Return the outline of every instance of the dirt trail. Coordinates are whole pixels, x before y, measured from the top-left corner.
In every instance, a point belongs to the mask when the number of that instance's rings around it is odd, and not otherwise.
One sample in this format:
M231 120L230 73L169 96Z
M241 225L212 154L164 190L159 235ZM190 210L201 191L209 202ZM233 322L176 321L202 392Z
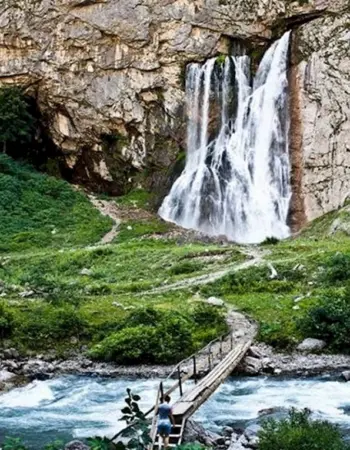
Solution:
M157 294L180 289L185 289L189 287L203 285L211 283L223 277L231 272L236 272L247 268L265 263L263 257L265 256L266 252L256 247L245 247L240 251L250 258L249 260L239 264L231 264L220 270L210 273L185 279L171 284L158 287L148 291L143 291L138 295Z
M234 348L243 343L252 342L255 338L258 331L258 327L257 323L234 309L231 305L225 304L227 311L226 319L229 329L228 335L221 341L214 342L212 345L206 347L198 352L196 356L196 365L198 373L202 375L208 372L208 365L209 351L210 353L210 362L213 368ZM190 371L193 364L192 360L184 362L186 363L180 368L185 371Z
M109 217L113 220L114 223L111 230L105 234L97 245L102 244L108 244L112 242L118 234L118 230L121 222L118 209L114 201L102 200L98 199L92 195L87 195L92 204L99 210L102 215Z

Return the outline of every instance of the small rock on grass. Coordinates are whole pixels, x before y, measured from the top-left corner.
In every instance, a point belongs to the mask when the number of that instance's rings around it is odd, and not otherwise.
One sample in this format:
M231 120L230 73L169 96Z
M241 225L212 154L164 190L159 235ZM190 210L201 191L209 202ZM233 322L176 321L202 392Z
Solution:
M210 305L215 306L223 307L225 303L224 302L223 300L216 297L211 297L206 300L206 303Z
M80 273L80 275L87 276L88 276L92 275L92 271L91 270L87 268L83 268Z

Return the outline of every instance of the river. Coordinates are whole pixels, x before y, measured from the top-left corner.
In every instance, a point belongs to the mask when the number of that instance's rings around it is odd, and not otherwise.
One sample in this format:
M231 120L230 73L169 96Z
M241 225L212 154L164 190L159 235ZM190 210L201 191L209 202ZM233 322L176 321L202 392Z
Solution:
M65 376L45 381L35 381L24 387L14 389L0 396L0 442L7 436L20 436L31 449L41 449L47 443L56 439L60 439L66 442L74 438L82 439L89 436L100 435L111 435L122 427L122 422L118 421L124 400L126 387L130 387L132 391L141 395L140 406L145 410L153 403L159 380L113 379L70 376ZM258 420L259 411L269 408L309 407L313 412L315 417L329 420L340 425L346 434L350 435L350 384L327 377L317 378L292 378L258 377L254 378L240 377L232 377L218 389L216 393L198 410L194 418L213 431L218 431L225 425L242 428Z

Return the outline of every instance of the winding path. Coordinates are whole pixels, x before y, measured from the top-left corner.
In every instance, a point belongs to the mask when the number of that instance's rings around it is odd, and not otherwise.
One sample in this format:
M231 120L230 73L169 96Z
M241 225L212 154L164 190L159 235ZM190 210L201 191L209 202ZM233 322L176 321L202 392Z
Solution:
M241 252L252 258L239 264L231 264L223 269L213 272L189 278L167 285L162 286L146 291L141 292L139 295L157 294L176 290L185 289L190 287L203 285L211 283L224 277L229 273L236 272L244 269L266 263L263 258L265 254L261 249L252 247L242 248Z

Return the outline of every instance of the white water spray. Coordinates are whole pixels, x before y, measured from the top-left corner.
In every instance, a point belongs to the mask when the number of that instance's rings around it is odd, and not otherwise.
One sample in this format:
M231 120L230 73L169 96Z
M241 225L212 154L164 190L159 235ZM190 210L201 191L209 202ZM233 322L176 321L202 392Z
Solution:
M184 171L174 184L159 211L161 217L184 227L198 230L213 236L224 235L230 239L242 243L258 243L269 237L284 238L289 235L287 219L291 194L288 146L288 97L287 64L289 41L289 32L274 43L266 53L260 65L252 86L250 80L250 61L247 56L227 57L222 67L213 57L203 65L191 64L187 71L186 89L188 104L188 116L187 157Z

